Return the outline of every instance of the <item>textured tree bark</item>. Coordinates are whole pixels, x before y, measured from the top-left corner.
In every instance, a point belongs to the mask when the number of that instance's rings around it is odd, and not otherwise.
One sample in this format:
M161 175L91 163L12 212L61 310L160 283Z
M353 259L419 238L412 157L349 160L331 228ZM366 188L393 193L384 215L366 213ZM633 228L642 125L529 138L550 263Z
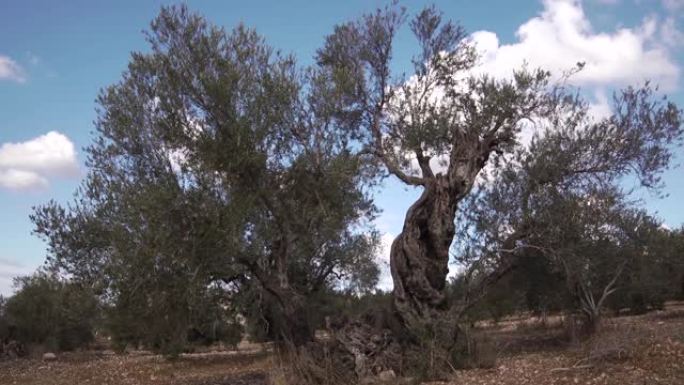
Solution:
M424 188L423 194L408 210L402 231L392 244L390 260L394 289L393 293L395 310L410 333L418 331L425 325L429 325L440 319L446 306L444 289L448 272L449 252L455 233L455 226L454 222L459 201L470 191L478 174L487 162L489 155L497 146L497 142L493 137L489 136L483 140L472 144L454 148L450 155L450 164L446 173L434 175L429 166L430 157L424 157L422 151L417 151L417 158L423 174Z
M276 267L276 276L277 284L272 291L278 298L278 302L282 307L283 327L280 333L287 343L291 343L295 346L300 346L308 342L313 341L314 333L309 323L307 315L305 299L290 283L288 272L289 241L285 238L276 243L275 263Z
M270 312L269 322L274 329L276 336L295 346L301 346L314 340L314 332L309 322L306 304L303 296L290 284L287 272L287 262L286 255L281 248L280 253L273 255L272 259L275 265L275 271L267 271L255 263L248 261L246 264L268 294L274 299L273 308Z
M394 284L393 299L396 312L409 331L414 331L433 320L446 307L444 291L448 272L449 250L455 231L454 218L459 198L445 176L439 175L427 183L421 196L408 210L402 231L392 244L390 255L391 272Z
M403 365L412 365L410 361L416 352L427 352L425 343L434 344L428 350L446 352L454 343L457 330L456 325L449 321L445 290L448 271L449 251L455 232L454 220L458 203L462 197L464 184L452 182L448 176L440 174L425 179L423 194L409 209L405 218L403 230L393 242L390 253L391 272L394 284L393 297L393 308L379 325L370 325L363 320L349 323L334 334L334 338L352 358L357 378L363 378L373 374L376 368L402 370ZM407 356L406 351L414 352Z
M455 233L455 218L458 204L470 191L479 172L496 146L496 140L490 135L483 139L465 138L468 142L461 143L451 151L448 172L434 175L429 165L430 157L424 155L420 148L416 150L416 158L423 174L419 177L405 174L390 160L386 159L381 144L377 145L376 152L391 173L408 185L422 186L424 190L419 198L408 210L402 231L393 242L390 252L390 261L393 284L393 308L383 326L373 327L357 322L350 323L334 334L334 338L353 359L357 375L360 379L378 367L402 371L405 364L411 365L410 361L418 355L429 352L446 358L457 341L458 328L449 312L445 291L448 272L449 252ZM375 133L377 142L381 143L381 135L376 128Z
M601 324L601 318L600 309L592 309L591 311L583 313L582 332L584 337L588 337L594 335L599 331Z
M309 342L313 341L314 337L313 331L309 323L305 306L302 297L297 293L280 292L277 299L280 309L280 319L274 321L278 326L278 332L285 342L293 344L295 346L301 346Z

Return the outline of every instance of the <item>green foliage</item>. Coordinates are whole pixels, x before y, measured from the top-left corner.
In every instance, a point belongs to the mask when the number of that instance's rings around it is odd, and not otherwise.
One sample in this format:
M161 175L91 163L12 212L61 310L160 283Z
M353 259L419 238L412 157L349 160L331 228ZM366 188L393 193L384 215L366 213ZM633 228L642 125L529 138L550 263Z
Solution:
M461 214L461 241L457 244L460 262L471 267L466 276L500 279L503 272L520 267L523 255L545 259L551 263L540 272L542 276L563 276L567 292L575 299L565 307L583 312L590 324L595 324L607 299L620 289L639 307L646 301L656 301L662 292L655 282L656 271L668 265L659 263L666 253L654 250L653 234L658 232L659 223L642 209L623 185L626 178L633 178L651 192L658 192L662 186L660 176L669 166L674 148L682 143L682 112L672 103L657 97L653 88L647 83L640 89L629 88L616 95L614 113L611 117L597 120L589 116L586 104L576 97L566 96L559 98L560 104L546 116L551 126L534 136L529 146L520 148L499 167L491 170L481 188L471 195ZM652 269L653 273L646 280L649 284L643 285L646 271ZM635 291L625 290L628 281ZM537 277L527 276L532 280L540 282ZM652 264L646 269L645 260Z
M564 276L549 259L542 254L529 249L527 253L516 256L515 268L487 289L484 295L464 316L462 321L492 320L496 322L505 317L525 312L529 312L534 315L543 317L551 313L562 311L572 307L573 301L572 296L568 292ZM448 291L451 302L457 304L462 302L466 292L465 276L461 274L451 279L448 286Z
M106 326L111 335L115 348L122 352L126 347L135 348L144 347L169 356L175 356L195 346L222 343L228 346L235 346L242 339L243 329L236 317L237 313L220 289L216 287L202 288L194 287L195 292L188 293L191 287L182 285L177 278L171 278L174 286L170 284L163 289L154 286L160 282L149 281L132 291L122 291L113 304L106 309ZM136 294L136 290L141 290L141 295Z
M682 252L682 230L668 230L655 223L649 227L642 230L640 234L641 240L645 246L641 253L635 254L631 260L625 273L619 283L620 289L608 302L608 306L616 312L626 309L635 314L640 314L649 310L662 309L665 301L679 298L681 287L682 267L684 263L684 258Z
M39 272L31 276L16 278L16 284L18 291L14 295L6 300L2 314L6 329L5 334L2 339L16 340L25 344L40 344L54 350L72 350L86 345L93 340L97 324L100 318L98 298L90 291L72 283L66 282L47 272Z
M49 242L51 265L98 289L108 298L111 328L118 340L143 343L176 354L187 341L187 329L203 335L208 324L199 316L214 304L250 314L253 303L239 297L263 296L258 313L271 313L273 335L303 343L312 338L313 329L307 324L311 295L346 285L360 292L375 284L378 271L373 259L377 238L370 223L376 212L369 195L375 179L375 167L356 153L352 136L339 121L331 94L329 73L297 67L293 58L276 53L257 33L241 25L229 31L212 25L183 6L162 8L147 34L151 49L149 53L134 53L122 80L100 93L95 141L87 148L89 173L72 204L66 207L51 203L36 209L33 217L37 232Z
M0 294L0 343L6 343L10 336L10 326L7 318L6 311L6 299Z

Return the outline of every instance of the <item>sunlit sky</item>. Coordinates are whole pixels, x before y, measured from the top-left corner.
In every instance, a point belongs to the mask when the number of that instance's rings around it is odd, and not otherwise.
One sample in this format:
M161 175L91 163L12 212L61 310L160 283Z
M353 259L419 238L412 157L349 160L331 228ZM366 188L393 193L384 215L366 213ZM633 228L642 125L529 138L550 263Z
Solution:
M62 203L69 200L85 172L83 148L91 141L96 106L94 101L100 89L117 81L126 67L131 52L148 50L143 33L162 5L174 2L129 0L117 2L0 0L0 294L12 294L12 277L29 273L42 264L46 253L46 245L33 234L28 216L32 207L54 199ZM515 0L445 0L433 2L407 1L402 3L411 12L433 3L450 18L459 21L470 33L480 52L482 70L497 76L506 76L523 62L559 72L581 61L586 63L585 69L574 81L593 103L593 111L598 115L609 114L611 92L627 85L638 85L650 78L673 100L684 106L681 76L684 56L684 0ZM315 51L335 25L387 4L383 1L303 1L251 0L247 1L187 1L188 6L215 24L230 28L241 22L258 30L270 44L284 52L294 53L303 65L310 64ZM388 244L401 229L404 213L419 193L389 178L377 193L377 203L383 211L376 224L382 233L385 246L377 258L384 267L388 260ZM684 224L684 168L674 168L664 175L668 197L661 199L644 193L645 205L672 228ZM401 33L395 47L395 71L409 71L414 42L408 33ZM392 284L385 266L380 285L386 289ZM679 149L674 163L683 163L684 151Z

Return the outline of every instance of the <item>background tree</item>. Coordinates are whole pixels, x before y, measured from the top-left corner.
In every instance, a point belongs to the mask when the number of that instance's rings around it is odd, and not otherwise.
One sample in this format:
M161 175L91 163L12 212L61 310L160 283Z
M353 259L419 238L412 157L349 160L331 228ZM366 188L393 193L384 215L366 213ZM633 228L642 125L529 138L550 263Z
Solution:
M15 278L16 293L7 299L3 305L0 317L0 324L4 324L0 339L4 342L17 341L26 346L41 345L50 350L71 350L84 346L93 341L96 328L100 320L100 310L97 298L93 293L75 284L63 281L47 271L40 271L30 276Z
M640 236L649 219L642 212L634 212L622 206L620 202L614 202L615 196L599 196L595 194L580 201L565 202L564 208L558 210L559 218L564 218L564 222L554 224L555 239L546 239L545 252L563 271L570 292L576 300L575 305L583 317L585 334L592 334L598 329L604 304L617 289L619 281L626 268L635 257L645 252L647 244Z
M528 253L530 248L553 260L568 281L572 291L586 310L588 325L594 325L601 305L614 290L623 270L648 244L637 231L653 231L654 221L639 211L630 195L634 190L627 181L637 181L638 185L657 193L662 186L659 176L669 165L673 147L682 143L681 112L674 104L656 97L647 83L642 89L630 88L616 95L614 113L610 118L597 120L588 115L587 104L576 98L571 99L549 117L549 127L533 138L528 147L521 147L500 169L494 169L471 198L462 215L462 238L457 254L470 269L468 274L478 277L475 281L486 283L488 278L515 267L516 255Z
M681 281L684 256L681 251L681 234L679 230L668 230L656 220L650 219L640 229L639 235L643 247L640 253L636 253L626 266L625 271L618 282L619 290L607 301L607 305L617 313L624 309L633 314L641 314L654 309L662 309L666 300L681 298Z

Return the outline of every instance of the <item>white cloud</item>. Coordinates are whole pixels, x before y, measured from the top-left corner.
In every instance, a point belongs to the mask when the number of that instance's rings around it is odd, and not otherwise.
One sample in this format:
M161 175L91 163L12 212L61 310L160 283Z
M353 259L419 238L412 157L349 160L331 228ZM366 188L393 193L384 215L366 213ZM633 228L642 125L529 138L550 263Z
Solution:
M380 290L389 291L393 289L393 283L390 268L390 252L392 243L394 240L395 236L389 233L383 233L380 240L380 246L376 258L376 262L380 269L380 274L377 286Z
M666 18L661 24L655 16L645 17L641 25L630 28L621 28L608 32L596 32L584 12L581 1L575 0L543 0L544 9L541 13L520 25L516 33L516 42L502 45L496 33L488 31L478 31L470 35L481 57L476 73L484 73L500 78L511 78L512 72L526 64L531 68L550 70L556 79L580 62L584 63L583 70L569 78L570 83L582 87L590 102L589 111L594 120L610 116L612 109L609 96L613 89L631 85L639 85L648 80L658 84L662 90L671 91L677 88L680 70L673 58L673 50L681 41L682 34L676 27L673 18ZM518 139L526 146L538 128L526 124Z
M594 102L589 105L589 115L595 119L600 120L605 118L609 118L612 114L612 106L608 96L604 90L595 90L594 97Z
M511 44L501 44L497 35L489 31L477 31L471 35L482 57L478 71L498 77L510 77L514 69L519 68L526 62L531 67L539 67L559 74L572 68L579 62L585 62L585 69L571 79L575 84L585 86L619 86L638 83L649 80L659 84L664 90L672 90L678 85L679 69L672 59L671 54L662 42L658 41L657 20L652 17L645 19L641 25L633 28L620 28L611 32L595 32L579 1L575 0L545 0L543 13L527 21L519 27L516 33L517 41Z
M56 131L52 131L45 134L25 142L15 143L4 143L0 148L0 168L12 169L15 168L30 171L52 173L62 176L74 176L78 171L78 166L76 162L76 153L73 143L64 135Z
M46 134L24 142L14 143L5 143L0 146L0 188L16 190L24 190L44 187L48 186L48 179L52 177L73 177L79 175L79 168L73 143L64 135L54 130Z
M584 63L583 69L568 80L573 85L581 86L589 103L589 113L595 119L610 117L612 110L609 96L614 89L630 85L640 85L647 80L654 81L662 90L671 91L677 88L680 70L673 58L673 51L676 45L681 43L683 34L678 30L672 18L666 18L659 27L656 16L646 17L640 25L632 28L621 28L608 32L596 32L584 12L581 1L575 0L543 0L543 12L520 25L516 33L516 41L509 44L502 44L498 36L493 32L481 30L472 34L471 38L480 56L478 65L470 71L469 75L487 74L500 79L512 77L514 71L526 65L530 68L539 68L551 71L556 80L569 71L575 69L578 63ZM527 145L543 123L525 124L518 138L523 145ZM434 173L445 171L449 160L440 154L426 154L432 156L430 165ZM404 86L408 88L416 88L413 93L420 93L421 80L413 75ZM410 163L409 172L414 175L421 175L414 155L407 154ZM439 104L443 91L438 87L431 92L428 98L429 102ZM405 94L400 90L397 94L398 101Z
M4 170L0 169L0 187L8 189L19 190L25 190L37 188L45 188L49 184L46 178L34 172L14 169Z
M15 61L8 57L0 55L0 80L9 80L21 83L25 81L26 79L24 70Z
M684 8L684 0L663 0L662 3L665 8L670 11L677 11L683 8Z
M0 258L0 295L5 296L9 296L14 292L13 285L13 278L30 274L32 270L24 265L6 258Z
M682 46L684 43L684 33L677 27L675 17L668 17L662 22L660 29L660 33L663 43L672 48L676 48Z

